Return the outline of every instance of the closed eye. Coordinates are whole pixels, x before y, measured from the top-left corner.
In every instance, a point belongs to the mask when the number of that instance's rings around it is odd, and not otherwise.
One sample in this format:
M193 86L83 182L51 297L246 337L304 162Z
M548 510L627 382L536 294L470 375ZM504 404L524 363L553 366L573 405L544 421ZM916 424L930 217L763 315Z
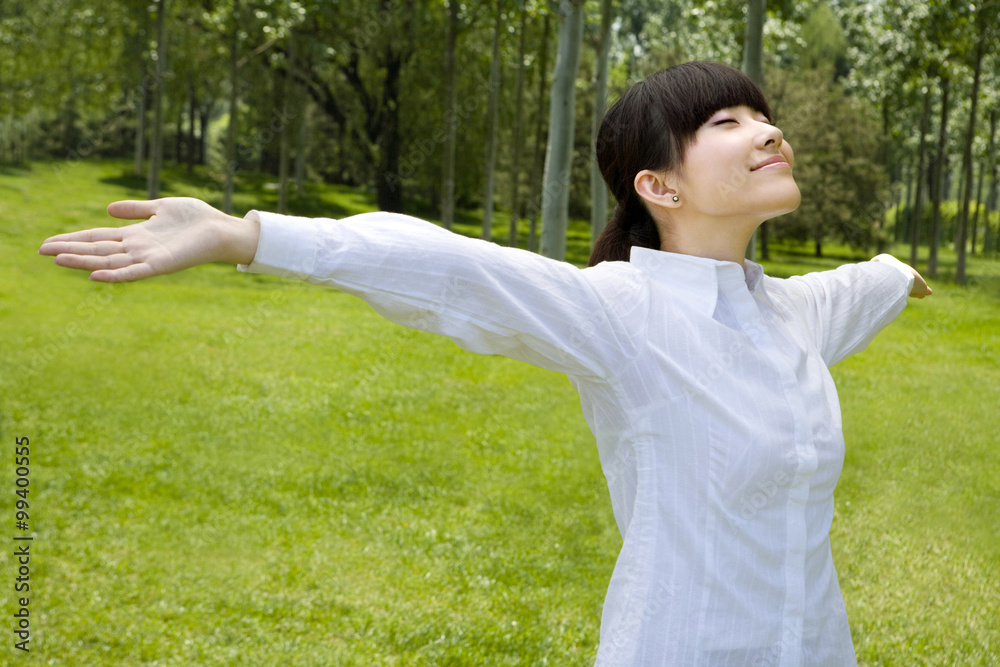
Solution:
M738 120L731 118L723 118L712 124L715 125L720 125L722 124L731 122L732 123L738 124Z

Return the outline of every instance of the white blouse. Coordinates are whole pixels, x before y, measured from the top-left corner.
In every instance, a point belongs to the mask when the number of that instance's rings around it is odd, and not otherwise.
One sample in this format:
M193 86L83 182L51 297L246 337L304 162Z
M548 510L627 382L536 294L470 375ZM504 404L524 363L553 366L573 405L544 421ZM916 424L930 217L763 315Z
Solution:
M785 280L765 276L757 263L737 264L634 247L630 262L607 262L586 270L529 253L455 235L429 223L397 214L369 213L337 221L257 213L261 222L260 244L252 264L239 269L299 279L356 294L389 320L450 337L468 351L507 356L567 374L580 393L583 412L596 439L623 545L605 597L597 666L853 665L856 661L829 543L834 491L845 456L839 402L828 367L860 350L903 310L914 277L894 264L866 262Z

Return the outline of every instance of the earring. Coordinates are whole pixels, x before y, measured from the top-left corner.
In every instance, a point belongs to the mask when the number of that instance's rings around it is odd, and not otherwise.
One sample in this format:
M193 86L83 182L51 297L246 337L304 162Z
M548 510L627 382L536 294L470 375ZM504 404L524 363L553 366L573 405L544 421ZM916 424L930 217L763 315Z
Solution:
M679 196L675 195L672 197L672 201L674 202L678 202L679 200Z

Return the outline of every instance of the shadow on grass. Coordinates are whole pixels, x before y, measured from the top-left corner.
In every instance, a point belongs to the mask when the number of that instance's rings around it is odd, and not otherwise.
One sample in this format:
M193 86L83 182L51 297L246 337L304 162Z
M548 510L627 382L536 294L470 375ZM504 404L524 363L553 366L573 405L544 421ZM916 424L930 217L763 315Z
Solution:
M30 163L15 164L13 163L0 163L0 176L21 177L26 177L32 174L33 168Z
M202 199L212 206L222 209L224 202L224 185L200 168L190 173L182 168L165 168L160 187L161 196L192 196ZM329 186L324 186L322 192L308 184L302 196L292 195L289 199L289 214L311 217L343 217L357 212L338 202L336 198L329 196ZM234 186L233 199L242 203L249 203L255 208L270 211L278 210L278 185L257 174L248 173L238 177ZM138 176L124 171L118 175L107 176L98 180L103 184L114 186L144 195L147 188L146 176ZM345 189L346 195L356 195L356 191Z
M99 179L100 183L122 188L128 190L134 190L145 191L147 187L147 182L146 177L123 173L118 176L110 176ZM161 189L165 189L166 184L161 184Z
M204 174L199 172L189 173L181 169L170 169L165 171L160 183L160 193L165 196L188 196L189 191L209 189L219 191L220 195L222 186ZM102 177L99 182L129 190L135 190L143 193L147 191L148 184L146 175L136 175L128 171L122 171L119 175Z

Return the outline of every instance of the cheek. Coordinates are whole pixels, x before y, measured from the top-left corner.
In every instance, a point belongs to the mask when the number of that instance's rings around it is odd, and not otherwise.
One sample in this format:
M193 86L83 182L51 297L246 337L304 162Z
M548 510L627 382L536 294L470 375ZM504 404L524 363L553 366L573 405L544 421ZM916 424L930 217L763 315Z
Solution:
M794 152L790 144L786 142L782 142L782 146L780 151L786 160L789 164L794 166Z

